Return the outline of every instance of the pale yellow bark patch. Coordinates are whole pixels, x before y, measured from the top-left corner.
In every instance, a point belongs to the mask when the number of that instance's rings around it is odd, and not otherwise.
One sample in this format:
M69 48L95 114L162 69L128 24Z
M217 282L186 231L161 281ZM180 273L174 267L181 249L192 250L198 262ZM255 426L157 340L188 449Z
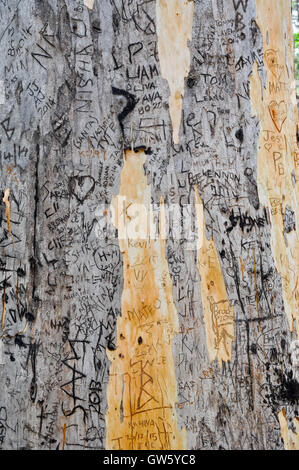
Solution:
M299 419L295 418L293 422L296 430L296 432L295 432L288 428L288 427L285 410L283 408L278 415L281 431L281 436L283 440L285 449L288 450L299 450Z
M282 279L282 288L285 311L292 331L296 320L297 336L299 329L299 244L298 235L299 211L298 204L299 164L299 155L296 134L298 119L294 73L293 36L291 18L291 2L287 0L276 0L270 1L256 0L257 21L263 37L264 51L264 62L267 72L266 88L261 91L261 82L259 78L256 63L251 78L251 100L253 112L260 117L260 133L258 145L258 187L260 202L269 209L271 220L271 245L276 267ZM284 236L284 228L283 215L287 206L295 213L297 230L293 230Z
M206 236L206 230L203 212L202 208L202 202L198 193L197 187L195 187L196 207L198 235L197 258L197 263L201 281L201 295L206 333L206 339L210 362L218 358L218 362L231 360L232 354L232 343L234 340L234 308L230 306L216 246L212 238L209 241Z
M89 9L93 9L94 5L94 0L84 0L84 5L88 7Z
M10 190L8 187L4 192L3 202L5 203L6 209L6 215L7 225L10 236L12 236L11 230L10 215L10 203L9 198L10 194Z
M117 320L117 343L115 351L107 350L108 357L111 362L107 395L108 407L106 417L106 449L136 450L141 449L158 450L183 449L187 447L185 429L179 431L176 417L177 387L172 347L173 336L179 329L177 313L172 294L172 283L165 254L165 241L163 236L153 241L149 236L127 239L122 235L128 231L133 234L129 227L135 216L135 210L131 210L134 204L139 204L146 208L148 217L152 217L151 210L151 189L147 182L143 167L146 157L144 152L126 151L124 165L121 175L120 190L118 197L114 198L112 205L114 212L114 221L119 232L119 243L123 258L123 269L124 283L121 303L122 315ZM165 225L163 210L160 210L160 227Z
M169 107L173 130L173 140L175 144L179 144L179 134L181 119L182 105L184 93L184 79L188 75L190 67L190 51L187 42L192 40L193 11L194 7L193 1L187 0L156 0L156 14L159 58L162 75L167 81L170 88Z

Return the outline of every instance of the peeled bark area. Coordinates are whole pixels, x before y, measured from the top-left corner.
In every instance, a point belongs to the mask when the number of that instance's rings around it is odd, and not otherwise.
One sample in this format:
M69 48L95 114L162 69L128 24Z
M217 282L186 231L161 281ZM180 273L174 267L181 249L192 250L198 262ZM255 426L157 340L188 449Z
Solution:
M0 340L0 448L5 449L129 449L299 449L299 430L299 289L298 190L299 172L298 123L294 71L290 0L1 0L0 5L0 92L1 223L0 252L1 327Z

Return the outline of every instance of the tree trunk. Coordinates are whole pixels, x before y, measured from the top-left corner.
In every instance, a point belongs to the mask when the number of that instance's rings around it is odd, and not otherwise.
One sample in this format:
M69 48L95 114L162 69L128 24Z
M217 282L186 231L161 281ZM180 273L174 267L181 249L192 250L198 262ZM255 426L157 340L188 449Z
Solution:
M299 292L298 185L299 179L298 124L294 69L290 0L0 0L1 88L0 150L1 164L1 229L0 254L2 314L0 348L0 445L4 449L299 449Z

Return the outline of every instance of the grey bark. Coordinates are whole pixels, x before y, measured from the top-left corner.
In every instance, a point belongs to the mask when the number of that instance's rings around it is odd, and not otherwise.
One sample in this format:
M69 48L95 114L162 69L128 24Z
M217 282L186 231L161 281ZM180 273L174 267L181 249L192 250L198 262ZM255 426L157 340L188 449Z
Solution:
M124 149L150 148L144 170L152 189L153 202L159 205L161 195L166 202L194 203L192 188L196 181L203 202L208 238L212 236L216 244L229 298L235 313L235 339L231 363L210 363L206 345L196 251L185 251L184 241L167 240L166 252L181 329L188 333L176 335L173 348L178 389L178 426L187 428L189 449L282 449L283 445L277 415L284 406L290 426L298 413L298 384L294 377L290 356L290 346L295 337L289 330L283 307L281 282L271 253L269 216L259 202L256 179L258 118L252 117L249 93L249 76L256 59L263 78L262 40L255 20L255 2L250 0L243 16L244 29L232 26L234 43L227 47L221 39L221 24L236 17L233 1L195 1L190 73L186 79L179 144L174 146L168 107L169 88L160 74L155 15L155 1L96 0L92 11L76 0L1 0L0 5L0 78L4 81L5 99L0 109L0 127L1 189L10 188L11 218L11 237L7 224L5 203L1 203L0 256L1 294L6 311L0 370L0 443L3 449L62 449L63 425L67 420L65 449L105 449L107 396L106 391L110 364L105 353L116 346L116 319L121 313L121 296L123 284L122 257L111 273L97 263L97 255L118 249L117 243L98 239L95 232L97 207L102 204L108 208L113 197L118 194ZM258 293L258 313L254 285L253 264L243 281L238 260L251 244L255 246ZM253 220L261 219L262 223L232 226L232 211L237 215L242 200L242 215L249 211ZM250 58L245 64L237 63L241 56ZM227 54L234 65L228 63Z

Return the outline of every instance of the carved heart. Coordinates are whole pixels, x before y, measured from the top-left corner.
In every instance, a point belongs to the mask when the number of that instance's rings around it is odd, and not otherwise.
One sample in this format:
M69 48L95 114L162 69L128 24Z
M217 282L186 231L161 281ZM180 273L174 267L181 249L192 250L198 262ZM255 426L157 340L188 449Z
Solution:
M267 149L268 152L272 146L272 144L271 143L267 143L263 146Z
M120 262L120 251L117 245L109 244L104 246L100 246L95 250L94 255L95 264L99 270L108 271L112 273Z
M283 70L283 66L279 65L278 62L278 54L277 50L269 49L265 52L264 57L266 62L269 68L277 80L281 77Z
M282 128L282 127L287 117L287 107L285 101L281 101L280 103L277 103L277 101L272 101L269 106L269 110L271 118L276 128L280 133Z
M75 196L78 201L82 204L87 197L94 191L95 185L95 179L90 176L72 176L69 181L69 188L71 193Z

